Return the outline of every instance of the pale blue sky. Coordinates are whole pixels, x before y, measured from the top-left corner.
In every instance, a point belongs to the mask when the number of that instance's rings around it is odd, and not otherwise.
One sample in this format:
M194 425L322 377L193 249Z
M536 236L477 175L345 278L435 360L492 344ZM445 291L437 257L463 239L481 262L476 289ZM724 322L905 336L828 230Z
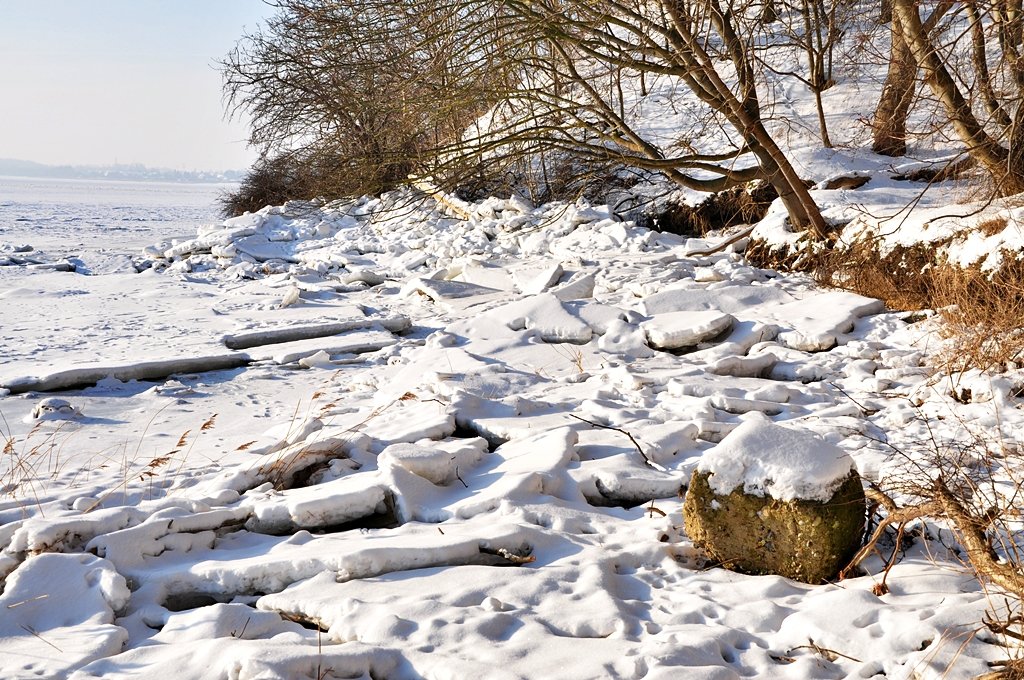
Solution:
M0 156L54 164L105 164L137 162L156 167L205 170L245 169L255 156L244 144L248 131L244 121L225 120L221 91L221 76L214 66L246 31L253 29L274 11L260 0L0 0Z

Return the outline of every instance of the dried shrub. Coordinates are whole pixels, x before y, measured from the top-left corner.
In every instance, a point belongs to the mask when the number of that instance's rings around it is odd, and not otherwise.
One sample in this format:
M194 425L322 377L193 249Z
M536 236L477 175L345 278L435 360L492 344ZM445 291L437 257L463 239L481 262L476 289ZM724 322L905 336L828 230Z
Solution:
M583 198L594 203L603 202L618 194L629 194L629 189L637 184L645 175L618 163L606 163L580 159L567 152L524 152L521 157L497 157L479 161L472 168L462 167L456 162L435 170L434 178L440 185L451 189L456 196L470 202L481 201L490 196L516 194L524 196L536 205L554 201L574 201Z
M874 243L869 241L859 241L849 246L829 249L816 255L811 262L813 274L817 281L825 285L847 289L866 296L883 300L889 308L900 310L918 310L934 307L933 280L937 264L935 246L922 244L896 248L884 255L880 254Z
M822 251L810 259L813 275L822 284L848 289L867 296L882 299L891 309L906 310L939 309L944 322L943 333L952 341L944 359L953 371L974 368L999 371L1024 359L1024 261L1009 253L1005 254L1003 266L989 273L977 267L961 267L947 262L937 254L943 244L918 245L896 248L882 256L872 242L862 241L847 247Z
M976 267L963 269L948 265L936 268L932 275L932 306L942 309L945 333L955 341L945 357L952 370L962 370L972 367L988 370L1003 370L1012 363L1020 363L1024 354L1024 261L1007 256L1002 266L993 272L984 272Z
M929 435L911 444L912 449L903 450L892 446L893 462L888 474L866 492L884 515L864 547L844 571L848 576L868 555L879 551L879 539L895 530L894 549L888 558L880 585L885 590L885 578L899 557L901 539L914 540L907 527L919 519L943 520L959 547L953 552L989 591L991 607L983 622L999 643L1018 653L1020 641L1024 640L1024 618L1021 611L1024 598L1024 534L1020 520L1021 493L1024 488L1024 456L1001 429L981 428L959 419L954 433L920 415ZM995 677L1018 677L1007 672L1020 670L1021 659L1011 659L1001 663L1004 674ZM927 537L933 534L927 529L917 534Z
M290 156L285 155L272 158L263 158L257 161L244 177L237 189L222 195L219 200L222 212L228 218L248 212L255 212L268 205L280 205L289 200L312 198L316 193L314 180L310 172Z
M994 236L1002 232L1008 226L1008 221L1006 217L996 217L980 223L976 226L976 229L986 236Z
M832 245L829 241L819 245L809 241L804 241L797 247L781 246L754 238L749 242L744 252L746 258L750 264L761 268L795 272L810 272L816 270L821 253L818 248L828 250Z

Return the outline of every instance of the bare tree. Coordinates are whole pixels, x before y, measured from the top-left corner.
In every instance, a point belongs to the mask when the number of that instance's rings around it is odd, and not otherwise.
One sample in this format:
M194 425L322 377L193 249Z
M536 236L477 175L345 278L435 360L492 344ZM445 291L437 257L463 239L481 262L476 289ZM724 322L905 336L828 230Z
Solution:
M905 37L903 25L899 17L892 15L889 2L890 42L890 54L887 73L882 93L872 119L873 137L872 150L876 153L888 156L901 156L906 153L907 137L907 120L912 107L918 82L918 70L915 58ZM944 1L939 3L923 24L923 30L930 35L944 14L949 11L953 3Z
M781 74L795 78L806 85L814 97L821 139L825 148L832 148L822 97L823 93L835 84L834 71L834 53L844 34L844 29L856 4L848 0L796 0L785 5L787 12L776 14L779 24L775 32L783 34L768 37L777 46L791 46L800 49L806 62L805 70L790 70ZM765 67L779 73L772 65L770 53L765 61Z
M315 187L345 193L378 193L406 180L425 152L457 137L464 126L489 104L482 99L499 76L488 59L489 45L458 43L467 36L457 31L459 16L451 12L449 3L426 0L276 0L276 12L264 28L244 36L221 64L225 79L225 93L233 111L248 113L252 121L250 142L267 159L285 158L317 166Z
M228 99L254 119L252 142L265 153L330 155L341 160L359 190L385 189L412 173L453 184L474 171L513 162L530 166L543 157L568 158L585 167L625 167L660 173L680 185L712 193L761 178L775 187L795 227L823 239L827 227L805 185L764 124L754 57L762 0L278 0L278 12L265 30L245 37L224 63ZM693 115L684 130L638 129L632 112L656 79L669 91L685 87ZM472 132L464 134L467 123L489 109Z
M806 229L815 238L824 238L827 226L803 182L764 124L754 54L761 5L710 0L505 0L482 29L495 25L511 28L528 47L512 56L522 80L473 137L462 140L458 152L487 155L500 149L564 151L597 163L619 164L659 172L681 186L714 193L756 179L766 179L777 191L796 229ZM638 128L630 112L639 102L640 85L622 89L623 74L650 82L656 79L686 88L700 106L694 109L694 124L669 135Z
M990 0L960 4L956 9L957 19L962 13L969 30L955 32L946 45L940 45L919 14L918 4L913 0L892 0L894 20L899 20L907 44L931 91L943 107L954 131L965 145L967 153L993 178L997 194L1005 196L1024 192L1024 106L1020 105L1024 89L1024 47L1022 37L1022 8L1019 0ZM963 62L948 57L960 46L960 40L972 40L964 49L973 57ZM999 51L997 55L989 55L986 31L995 33ZM989 63L998 64L997 70L990 70ZM966 88L966 83L975 83L974 87Z

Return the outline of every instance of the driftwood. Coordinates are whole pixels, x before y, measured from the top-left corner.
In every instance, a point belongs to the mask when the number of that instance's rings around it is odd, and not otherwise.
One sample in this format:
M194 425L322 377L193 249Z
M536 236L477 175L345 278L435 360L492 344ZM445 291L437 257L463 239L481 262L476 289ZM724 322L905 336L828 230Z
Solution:
M687 257L712 255L723 251L730 246L739 241L751 235L757 225L753 225L748 228L736 234L717 245L711 248L703 250L690 251L685 254Z

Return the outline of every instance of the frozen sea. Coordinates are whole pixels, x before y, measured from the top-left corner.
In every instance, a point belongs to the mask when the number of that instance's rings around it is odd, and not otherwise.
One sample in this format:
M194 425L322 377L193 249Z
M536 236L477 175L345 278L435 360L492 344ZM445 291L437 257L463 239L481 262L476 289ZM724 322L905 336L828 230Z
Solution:
M0 176L0 244L29 245L59 257L76 256L80 250L119 251L137 253L142 247L161 239L194 235L198 225L220 221L218 197L233 188L234 184L108 181L29 178Z

